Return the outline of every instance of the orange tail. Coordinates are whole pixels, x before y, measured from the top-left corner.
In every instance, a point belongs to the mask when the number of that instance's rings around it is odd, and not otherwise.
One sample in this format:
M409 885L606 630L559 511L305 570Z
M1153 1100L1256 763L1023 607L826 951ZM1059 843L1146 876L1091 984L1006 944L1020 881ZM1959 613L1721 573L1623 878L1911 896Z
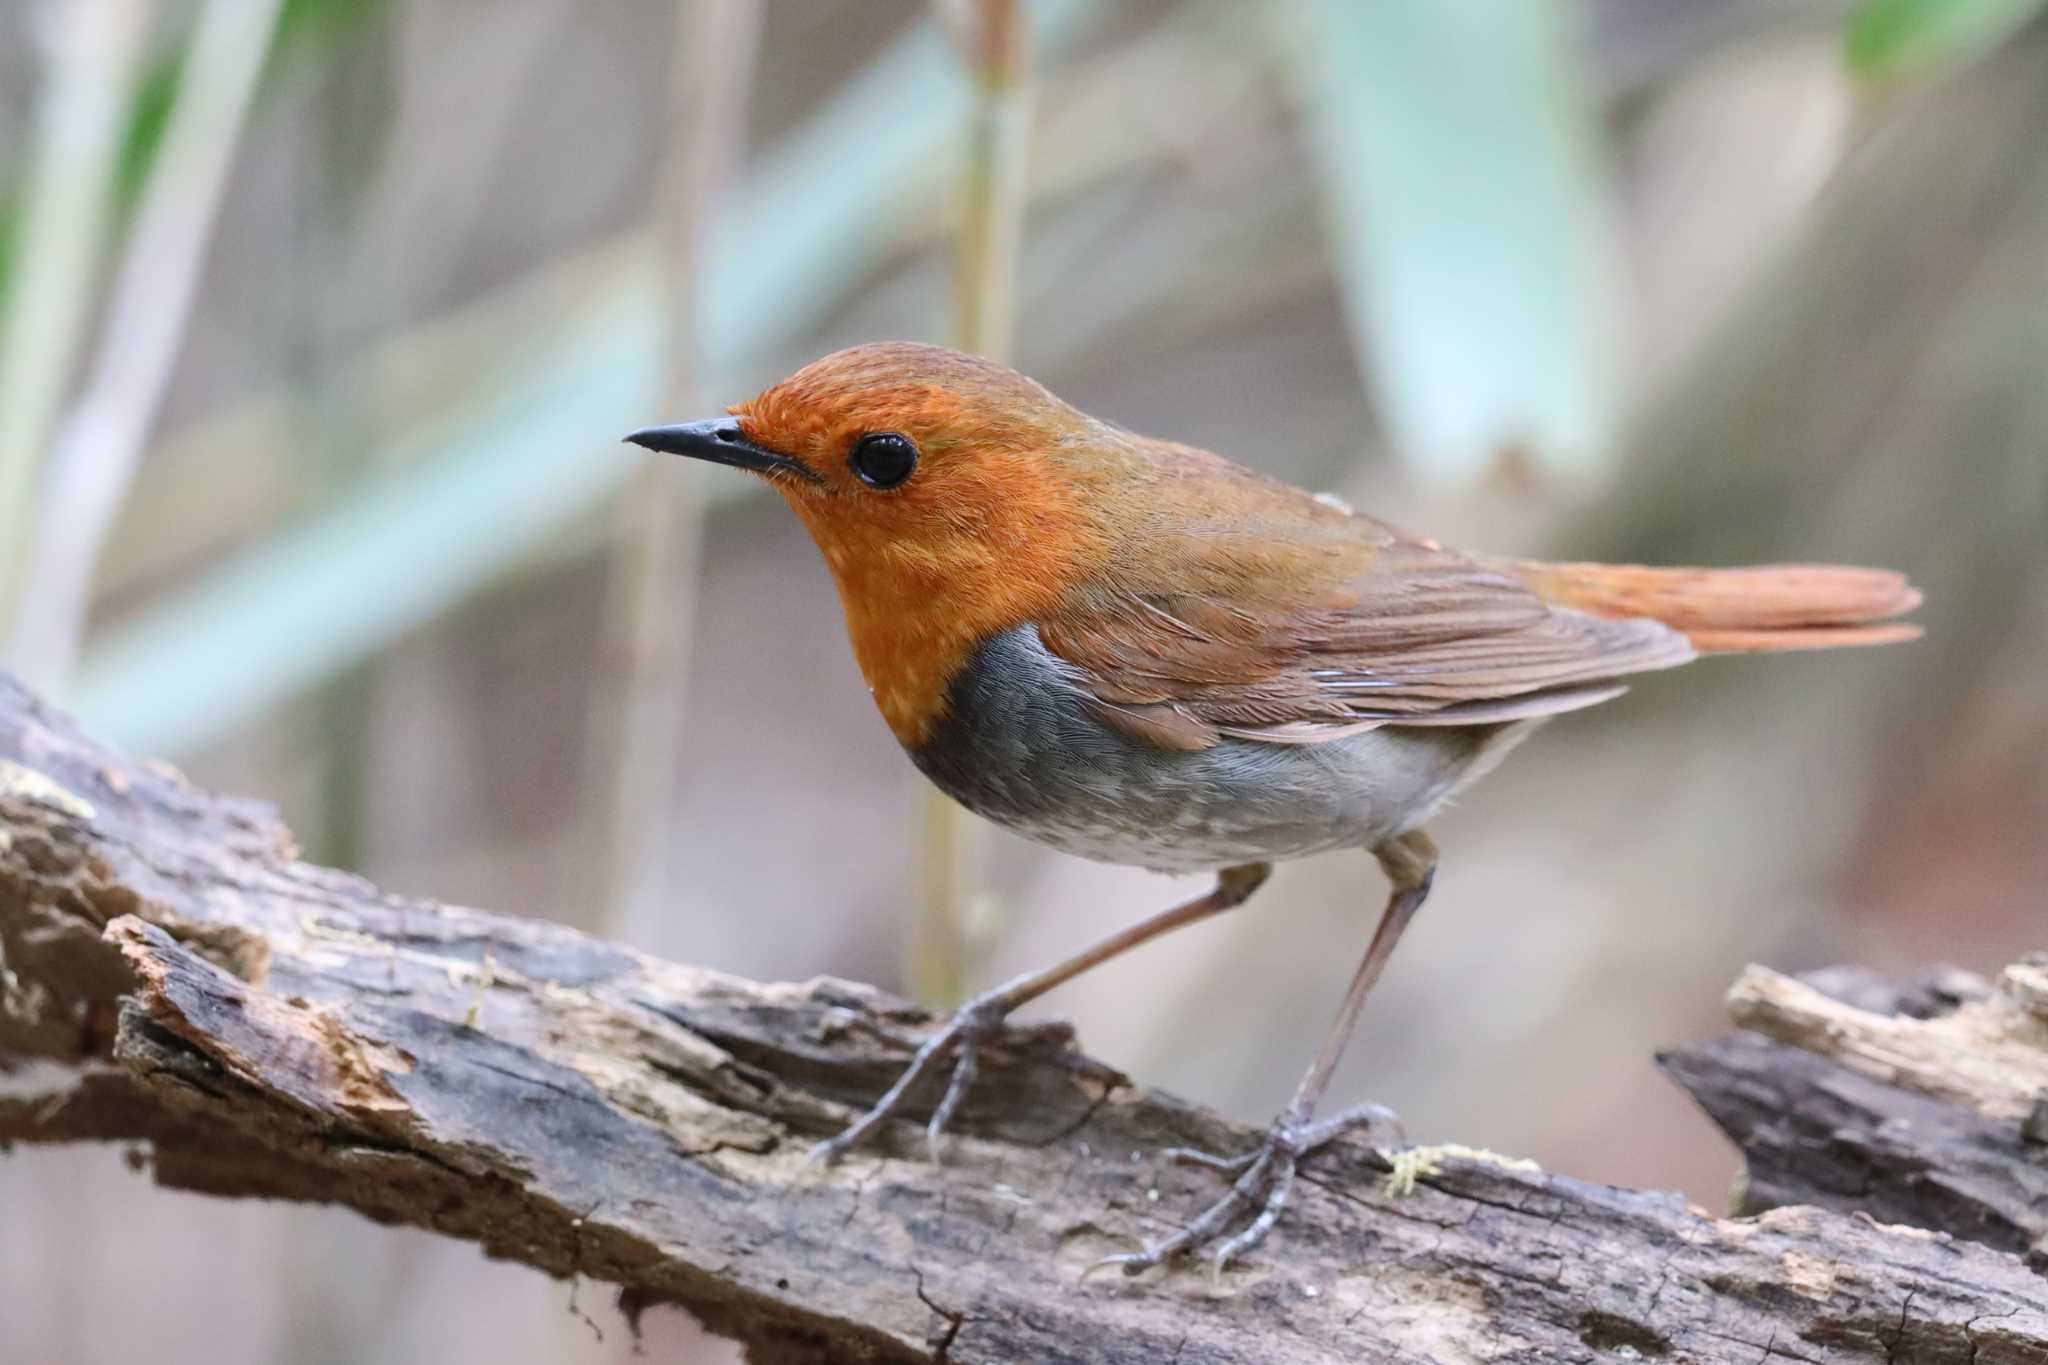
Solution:
M1900 574L1884 570L1825 565L1785 565L1726 569L1668 568L1590 563L1507 561L1498 566L1522 580L1548 602L1607 618L1649 617L1682 632L1703 653L1795 650L1883 644L1918 638L1921 628L1910 624L1873 624L1915 609L1922 595Z

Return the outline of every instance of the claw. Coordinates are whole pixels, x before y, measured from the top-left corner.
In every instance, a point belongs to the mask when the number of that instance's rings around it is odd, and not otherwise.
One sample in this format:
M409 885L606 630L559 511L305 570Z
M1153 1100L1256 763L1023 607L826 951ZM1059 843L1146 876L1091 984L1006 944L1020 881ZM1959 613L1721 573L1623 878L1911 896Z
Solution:
M1395 1145L1404 1145L1407 1139L1405 1129L1395 1112L1383 1105L1365 1102L1301 1129L1299 1135L1301 1150L1308 1151L1326 1144L1338 1136L1362 1128L1387 1127Z
M1192 1148L1176 1148L1167 1149L1162 1155L1168 1160L1177 1164L1202 1166L1230 1176L1236 1176L1255 1163L1261 1153L1258 1148L1234 1157L1226 1157Z
M1219 1279L1230 1265L1261 1244L1285 1212L1301 1157L1351 1129L1394 1122L1391 1113L1378 1105L1362 1105L1316 1123L1305 1123L1288 1114L1276 1122L1261 1145L1236 1157L1224 1157L1190 1148L1169 1149L1164 1155L1179 1163L1197 1165L1235 1177L1230 1189L1179 1232L1134 1251L1105 1257L1083 1270L1081 1279L1105 1267L1116 1266L1127 1276L1136 1276L1158 1264L1214 1240L1245 1208L1256 1206L1258 1211L1242 1230L1220 1242L1209 1260L1212 1276Z
M958 1043L958 1055L943 1099L930 1118L926 1131L928 1152L933 1165L942 1164L941 1140L953 1117L972 1085L978 1069L978 1050L971 1033L963 1033Z
M833 1164L896 1111L915 1084L935 1067L947 1052L962 1040L961 1021L957 1016L949 1025L922 1045L899 1077L866 1113L838 1134L816 1145L812 1150L812 1158L828 1166Z
M1083 1268L1078 1277L1078 1282L1084 1282L1091 1276L1100 1271L1113 1266L1120 1266L1130 1253L1121 1253L1102 1257Z
M1213 1276L1219 1279L1230 1263L1257 1246L1277 1222L1287 1203L1296 1174L1296 1156L1288 1152L1276 1161L1264 1206L1254 1221L1244 1230L1224 1243L1215 1254L1212 1265Z
M831 1166L901 1109L913 1090L943 1065L949 1055L956 1054L943 1095L926 1126L927 1149L934 1164L942 1163L942 1137L966 1099L978 1074L979 1041L1001 1035L1012 1041L1037 1046L1071 1046L1073 1028L1062 1021L1048 1021L1012 1027L1003 1021L1011 1006L1006 997L1004 987L963 1004L943 1028L925 1041L891 1087L860 1117L835 1136L813 1146L809 1160Z

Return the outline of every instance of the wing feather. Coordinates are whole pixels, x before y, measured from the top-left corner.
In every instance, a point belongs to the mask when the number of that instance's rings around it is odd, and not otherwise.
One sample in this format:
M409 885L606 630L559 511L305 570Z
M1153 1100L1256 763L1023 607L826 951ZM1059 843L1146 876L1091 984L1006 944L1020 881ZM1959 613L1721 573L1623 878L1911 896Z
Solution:
M1226 736L1280 744L1321 743L1382 725L1433 726L1498 722L1551 714L1603 701L1623 691L1617 677L1685 662L1695 654L1683 636L1653 620L1604 618L1549 605L1517 578L1364 517L1338 517L1320 509L1297 533L1277 538L1268 527L1180 531L1141 563L1126 563L1067 598L1037 624L1045 648L1072 666L1105 722L1146 743L1173 749L1205 748Z

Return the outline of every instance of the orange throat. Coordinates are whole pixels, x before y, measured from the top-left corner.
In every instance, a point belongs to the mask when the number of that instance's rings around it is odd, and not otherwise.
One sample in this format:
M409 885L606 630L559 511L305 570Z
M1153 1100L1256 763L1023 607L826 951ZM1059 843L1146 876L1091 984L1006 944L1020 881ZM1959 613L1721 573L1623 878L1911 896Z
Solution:
M999 633L1043 616L1086 566L1076 538L1039 521L1036 534L1002 535L987 527L968 527L944 539L896 535L886 526L834 517L830 504L798 495L788 499L811 532L835 579L856 660L893 735L908 749L922 747L946 712L951 685L979 646Z

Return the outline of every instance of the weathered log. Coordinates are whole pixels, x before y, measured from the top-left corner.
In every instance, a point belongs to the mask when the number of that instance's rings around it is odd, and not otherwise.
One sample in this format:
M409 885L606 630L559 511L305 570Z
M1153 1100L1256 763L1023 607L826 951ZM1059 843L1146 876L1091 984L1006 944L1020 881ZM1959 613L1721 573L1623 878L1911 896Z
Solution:
M1835 968L1798 981L1752 967L1730 993L1736 1021L1758 1030L1662 1054L1658 1060L1744 1152L1747 1174L1735 1198L1737 1212L1754 1213L1794 1204L1818 1205L1949 1233L2022 1256L2048 1275L2048 972L2040 959L2009 966L1995 984L1946 968L1901 988L1866 974Z
M897 1150L818 1169L805 1149L881 1090L930 1021L873 989L830 980L767 986L656 959L549 924L391 897L357 878L303 863L267 807L198 793L170 769L110 753L0 678L0 1055L68 1064L73 1079L54 1091L0 1101L0 1141L141 1140L158 1182L207 1192L328 1202L477 1241L491 1254L618 1285L628 1307L674 1301L781 1360L1113 1362L1759 1360L2048 1362L2048 1282L1998 1245L1812 1208L1717 1220L1668 1195L1613 1189L1461 1154L1404 1166L1413 1189L1392 1189L1385 1156L1353 1140L1311 1158L1289 1217L1262 1252L1216 1281L1200 1269L1082 1278L1087 1264L1196 1213L1216 1191L1204 1173L1162 1165L1153 1154L1173 1144L1236 1149L1255 1135L1064 1051L992 1058L945 1165L933 1165L906 1124Z

